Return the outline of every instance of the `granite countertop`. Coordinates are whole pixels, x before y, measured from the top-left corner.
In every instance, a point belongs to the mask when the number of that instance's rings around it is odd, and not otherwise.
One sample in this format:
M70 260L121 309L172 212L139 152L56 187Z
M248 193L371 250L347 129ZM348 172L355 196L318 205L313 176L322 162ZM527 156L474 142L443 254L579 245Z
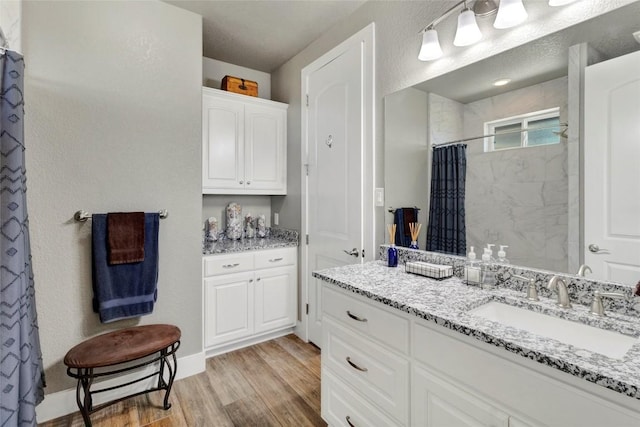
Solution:
M255 250L262 250L289 247L298 247L298 232L294 230L282 229L269 229L267 237L261 238L256 237L252 238L245 238L238 240L230 240L221 235L217 242L205 242L203 246L203 255L214 255L219 254L243 252Z
M572 309L566 310L557 307L554 299L541 297L539 302L527 301L525 293L512 289L499 287L489 290L466 285L463 279L455 277L443 280L437 280L406 273L403 267L389 268L384 261L373 261L368 263L339 267L313 272L313 276L355 293L498 347L634 398L640 399L640 340L620 359L615 359L558 341L484 319L468 312L473 309L491 301L495 301L526 308L538 312L584 323L622 333L636 338L640 337L640 319L617 313L608 313L606 318L598 318L587 313L590 308L574 303Z

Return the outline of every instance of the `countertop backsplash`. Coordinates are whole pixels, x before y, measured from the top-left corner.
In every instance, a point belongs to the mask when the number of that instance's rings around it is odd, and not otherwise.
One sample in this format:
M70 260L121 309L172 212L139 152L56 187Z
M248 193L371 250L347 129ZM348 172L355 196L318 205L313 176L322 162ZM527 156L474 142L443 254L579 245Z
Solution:
M630 316L640 316L640 297L634 296L634 287L620 283L599 281L575 275L530 268L508 264L491 263L491 267L495 271L497 286L508 288L525 293L527 284L519 280L508 280L514 275L520 275L534 279L540 296L554 299L552 292L547 289L547 284L551 278L556 275L566 280L571 302L579 304L589 306L593 299L593 295L596 290L607 292L620 292L627 296L627 300L617 299L602 299L606 311L614 312ZM467 261L465 257L422 251L401 247L397 247L398 253L399 269L408 261L423 261L438 264L445 264L453 266L455 276L464 280L464 266ZM378 254L380 260L386 261L388 245L381 245Z

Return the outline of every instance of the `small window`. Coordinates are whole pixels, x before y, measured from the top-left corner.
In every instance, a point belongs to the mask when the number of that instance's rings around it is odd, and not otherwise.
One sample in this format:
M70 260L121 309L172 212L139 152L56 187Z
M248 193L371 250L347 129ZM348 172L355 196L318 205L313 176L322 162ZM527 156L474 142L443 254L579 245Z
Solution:
M485 135L492 135L489 137L485 138L485 152L502 150L515 148L530 147L554 144L560 143L560 134L561 128L559 117L559 108L553 108L551 109L533 112L513 117L493 121L485 123Z

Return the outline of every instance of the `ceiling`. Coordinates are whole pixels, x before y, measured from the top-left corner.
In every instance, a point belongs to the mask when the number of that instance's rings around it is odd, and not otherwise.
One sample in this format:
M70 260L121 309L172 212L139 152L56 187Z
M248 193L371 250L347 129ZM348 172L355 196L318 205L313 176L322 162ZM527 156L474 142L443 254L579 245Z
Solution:
M200 1L180 0L164 1L203 16L203 56L269 73L277 69L338 22L349 15L367 0L342 0L338 1L320 0L273 1L269 0L218 0Z
M432 92L464 104L502 93L525 87L567 75L568 69L568 50L570 46L585 42L602 55L604 59L620 56L640 49L640 45L634 39L632 33L640 30L640 2L636 2L534 41L419 84L413 87L428 92ZM511 84L499 87L493 86L494 81L502 78L512 78Z

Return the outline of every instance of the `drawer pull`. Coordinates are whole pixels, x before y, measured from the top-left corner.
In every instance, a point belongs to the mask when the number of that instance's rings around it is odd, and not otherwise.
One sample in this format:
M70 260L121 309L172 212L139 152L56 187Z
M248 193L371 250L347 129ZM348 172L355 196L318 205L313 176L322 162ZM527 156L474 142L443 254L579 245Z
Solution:
M359 316L352 314L348 309L347 312L346 312L349 317L357 321L362 322L367 322L368 320L369 319L359 317Z
M282 257L278 257L280 258L269 259L269 262L278 262L283 260L283 258Z
M355 426L350 420L350 416L346 416L346 421L350 427L355 427Z
M239 263L235 263L233 264L226 264L221 267L225 268L234 268L240 265Z
M368 370L367 368L363 368L357 365L351 361L350 357L346 357L346 360L353 368L358 370L362 372L367 372Z

